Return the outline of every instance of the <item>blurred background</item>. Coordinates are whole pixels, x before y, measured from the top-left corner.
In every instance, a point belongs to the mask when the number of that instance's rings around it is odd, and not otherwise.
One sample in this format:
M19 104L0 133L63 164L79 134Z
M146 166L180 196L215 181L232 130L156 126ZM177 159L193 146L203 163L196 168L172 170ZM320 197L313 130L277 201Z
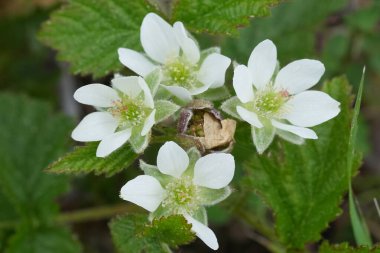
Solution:
M355 92L359 84L364 65L366 70L363 102L359 128L359 149L364 153L364 160L360 173L353 182L354 189L364 216L375 240L380 241L379 215L376 210L373 198L377 196L380 202L380 0L375 0L294 0L285 2L272 9L271 17L253 19L249 27L241 29L239 36L231 38L202 35L196 36L199 40L202 48L217 44L221 45L223 53L241 63L246 63L254 46L262 40L269 38L277 45L279 61L284 65L291 61L302 58L313 58L321 60L326 66L325 80L338 75L347 75ZM77 121L91 109L87 107L82 107L72 99L72 94L78 87L95 81L107 84L111 77L106 77L100 80L93 80L88 76L74 76L69 73L67 64L55 60L55 52L40 43L36 35L43 21L47 20L50 12L62 5L60 0L10 0L0 2L0 85L1 93L23 94L29 97L45 101L51 105L56 112L62 112ZM60 212L67 212L95 207L118 205L122 203L117 194L122 185L137 172L129 169L121 175L108 178L93 175L70 177L70 190L58 199ZM228 211L220 207L209 209L212 224L221 243L220 252L269 252L262 246L261 237L248 229L247 225L231 217ZM81 243L84 252L114 252L107 224L110 218L107 213L100 218L86 219L71 223L70 227ZM345 211L322 236L332 242L353 241L348 213ZM183 248L178 252L210 252L200 241ZM265 213L265 209L260 201L252 198L252 209ZM151 161L155 155L147 153L146 160ZM117 208L110 212L109 216L119 213ZM342 209L347 210L347 203L343 202ZM4 243L0 243L0 253L4 248ZM227 85L231 85L231 77L229 77Z

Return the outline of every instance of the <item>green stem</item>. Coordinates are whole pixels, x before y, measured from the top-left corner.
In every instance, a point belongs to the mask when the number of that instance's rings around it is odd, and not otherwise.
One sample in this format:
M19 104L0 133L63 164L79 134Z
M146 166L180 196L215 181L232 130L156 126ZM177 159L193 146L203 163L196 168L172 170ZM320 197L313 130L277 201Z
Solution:
M134 206L125 204L117 204L112 206L106 206L94 207L86 209L63 213L56 217L52 222L63 223L77 223L93 221L111 218L111 217L128 212L138 212L140 209ZM0 222L0 229L14 229L19 223L19 221L7 221L3 222Z

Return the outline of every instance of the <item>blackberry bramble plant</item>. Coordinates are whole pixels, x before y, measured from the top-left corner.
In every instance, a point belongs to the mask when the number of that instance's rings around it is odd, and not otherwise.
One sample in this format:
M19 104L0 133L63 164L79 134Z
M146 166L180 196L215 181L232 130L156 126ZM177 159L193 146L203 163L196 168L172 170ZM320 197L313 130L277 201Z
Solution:
M253 37L248 52L242 47L231 51L223 35L237 34L237 28L248 24L249 17L259 18L269 14L269 7L278 4L277 0L262 1L238 0L218 1L189 1L185 0L167 1L70 0L63 9L54 12L50 20L43 25L40 38L58 51L59 57L70 62L74 72L93 75L94 81L101 77L103 85L96 81L78 88L73 95L77 102L94 107L72 131L71 137L81 144L49 166L49 173L112 175L118 174L121 180L112 181L106 191L121 196L116 211L101 210L102 215L112 213L109 228L117 253L160 253L175 252L181 247L206 247L223 252L244 251L240 248L228 245L230 225L239 236L253 239L271 252L338 252L362 252L343 244L331 247L322 234L341 212L342 200L348 191L351 218L356 242L369 250L379 250L374 247L364 221L357 211L351 186L351 180L358 170L361 156L356 149L357 121L363 84L362 79L354 108L351 87L345 76L322 81L325 65L319 60L306 59L296 60L282 67L278 60L277 49L270 37L253 47L257 37ZM244 65L237 62L239 50L245 53L248 63ZM204 244L191 244L198 237ZM279 53L283 50L283 44L278 44ZM236 36L235 43L244 38Z

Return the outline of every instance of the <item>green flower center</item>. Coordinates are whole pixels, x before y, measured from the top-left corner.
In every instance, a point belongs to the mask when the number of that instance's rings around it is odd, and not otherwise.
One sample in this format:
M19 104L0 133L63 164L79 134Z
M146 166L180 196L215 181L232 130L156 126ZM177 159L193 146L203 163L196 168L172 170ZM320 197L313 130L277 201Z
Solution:
M185 212L190 214L198 209L197 198L197 188L192 182L191 177L182 177L184 178L177 179L167 184L165 188L167 193L167 198L163 201L162 206L171 210L171 213L181 213Z
M272 90L267 90L265 91L259 92L257 93L254 101L253 102L253 109L261 116L265 117L272 116L275 114L279 113L284 104L287 100L289 96L287 92L280 92Z
M120 100L114 101L114 106L107 110L114 116L119 119L119 127L131 127L143 124L144 121L147 115L147 111L142 100L136 99L131 99L123 95Z
M168 62L163 68L166 79L167 77L166 84L169 85L175 85L183 87L187 89L189 89L194 88L197 84L197 82L195 67L190 64L184 60L180 58L176 58L176 59Z

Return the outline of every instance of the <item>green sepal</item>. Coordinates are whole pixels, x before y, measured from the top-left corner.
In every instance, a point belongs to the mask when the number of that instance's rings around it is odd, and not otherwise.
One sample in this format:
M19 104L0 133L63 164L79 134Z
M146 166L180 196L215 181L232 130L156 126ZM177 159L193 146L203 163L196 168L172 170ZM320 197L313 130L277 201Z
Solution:
M172 95L168 90L164 88L160 85L159 86L154 98L156 100L167 100L171 99Z
M241 103L237 96L236 96L229 99L222 103L221 108L224 112L236 118L237 119L242 120L238 113L237 114L236 107L237 105L241 105Z
M211 88L206 91L205 92L198 95L197 94L197 98L213 101L218 100L222 100L231 97L231 95L227 87L225 86L220 86L222 87L215 88Z
M161 68L158 68L157 66L157 68L147 75L144 79L146 82L151 92L153 97L155 96L158 90L160 84L162 80L163 76Z
M161 242L165 243L171 247L178 247L179 245L183 245L191 243L195 238L195 234L191 230L192 225L187 223L186 219L181 215L172 215L170 216L157 218L153 219L152 223L146 226L143 232L143 235L150 238L156 238Z
M212 189L204 187L199 187L198 185L198 195L200 203L199 204L203 206L211 206L219 203L227 198L232 192L231 188L229 186L219 189Z
M159 101L155 101L156 114L155 115L155 122L158 123L166 119L171 116L180 109L180 106L177 105L169 101L163 100L157 100Z
M208 219L207 212L205 208L206 207L200 206L202 207L199 207L197 211L194 212L191 216L196 220L200 222L206 226L208 226Z
M197 160L199 160L201 157L201 155L199 151L196 147L193 147L187 150L187 154L189 158L190 164L189 162L189 167L194 167L195 164Z
M199 63L202 63L205 59L208 56L214 53L216 53L220 54L221 50L220 47L212 47L202 50L200 54L200 58Z
M194 167L197 160L201 158L201 155L199 151L196 147L193 147L188 150L187 149L187 154L189 158L189 165L185 172L184 173L185 176L190 176L188 177L193 178L194 174Z
M131 138L130 136L129 142L132 148L136 154L140 154L144 152L144 151L147 147L148 146L151 134L151 131L144 136L141 136L141 129L139 128L133 128Z
M145 175L147 175L151 176L155 178L160 182L163 187L167 185L172 179L172 177L164 174L160 172L157 166L151 165L146 163L142 160L140 160L140 167L144 172Z
M251 128L252 139L258 153L261 154L267 149L272 142L274 138L276 132L274 127L268 121L266 124L264 123L262 128L258 128L253 126Z
M155 211L150 213L149 215L149 219L152 220L156 218L162 217L164 216L168 216L172 214L168 208L164 208L161 204Z
M299 136L284 130L276 129L276 134L281 138L289 142L297 145L301 145L305 143L305 139Z

